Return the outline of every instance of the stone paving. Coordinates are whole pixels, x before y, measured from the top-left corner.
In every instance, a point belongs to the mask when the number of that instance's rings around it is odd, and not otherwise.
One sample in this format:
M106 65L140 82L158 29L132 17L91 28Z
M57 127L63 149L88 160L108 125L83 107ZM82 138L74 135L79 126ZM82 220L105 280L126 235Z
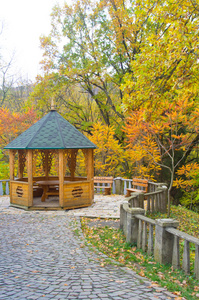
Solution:
M148 280L136 275L136 273L126 268L120 267L116 265L101 265L100 260L106 258L105 255L91 251L85 245L80 224L80 210L68 211L52 211L48 212L42 211L25 211L14 208L9 208L8 203L9 199L6 197L0 197L0 300L10 300L61 299L112 299L116 300L123 299L149 299L153 300L162 299L162 300L175 298L175 296L163 289L152 286ZM95 198L95 203L99 202L103 202L102 196ZM87 215L92 212L91 207L89 211L84 208L81 213L87 211ZM120 203L121 198L113 203L112 207L116 207L116 202ZM105 216L108 212L103 213L98 211ZM116 217L116 210L113 216Z

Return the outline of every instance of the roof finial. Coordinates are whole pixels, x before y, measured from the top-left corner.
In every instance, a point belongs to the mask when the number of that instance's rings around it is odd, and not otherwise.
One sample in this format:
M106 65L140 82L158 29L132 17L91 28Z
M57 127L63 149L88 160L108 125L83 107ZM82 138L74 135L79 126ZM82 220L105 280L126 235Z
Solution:
M55 110L54 99L52 96L51 101L51 111Z

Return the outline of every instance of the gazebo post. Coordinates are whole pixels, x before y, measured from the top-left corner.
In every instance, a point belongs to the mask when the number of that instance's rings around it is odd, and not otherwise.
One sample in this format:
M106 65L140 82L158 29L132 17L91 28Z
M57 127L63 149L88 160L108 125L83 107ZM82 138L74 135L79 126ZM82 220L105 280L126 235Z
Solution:
M94 196L94 179L93 181L94 175L94 164L93 149L92 150L91 148L87 150L87 165L88 163L87 168L87 181L88 179L91 183L90 188L90 196L93 200Z
M59 203L62 208L64 204L64 151L63 149L59 149Z
M48 181L49 176L48 171L48 151L45 151L45 163L44 161L45 167L44 166L45 173L45 177Z
M32 149L28 149L27 152L27 164L28 186L28 207L33 206L33 151Z
M13 181L14 179L14 164L15 154L15 150L9 150L9 160L10 176L10 181ZM10 191L10 201L12 204L12 191ZM10 186L11 188L11 183Z
M76 159L75 150L73 149L71 149L71 167L70 171L71 175L71 180L74 181L75 175L76 163Z
M23 178L24 165L23 156L24 150L18 150L18 178Z
M10 175L10 180L14 180L14 165L15 151L13 150L9 150L9 161Z

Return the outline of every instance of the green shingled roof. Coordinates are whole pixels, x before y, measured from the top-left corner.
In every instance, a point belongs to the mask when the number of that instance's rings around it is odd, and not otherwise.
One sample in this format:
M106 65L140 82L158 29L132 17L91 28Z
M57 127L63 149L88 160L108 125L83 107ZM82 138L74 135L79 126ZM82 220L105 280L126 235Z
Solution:
M94 144L86 137L60 115L60 114L53 110L52 110L41 119L20 135L14 140L5 147L5 149L75 149L96 148L95 144Z

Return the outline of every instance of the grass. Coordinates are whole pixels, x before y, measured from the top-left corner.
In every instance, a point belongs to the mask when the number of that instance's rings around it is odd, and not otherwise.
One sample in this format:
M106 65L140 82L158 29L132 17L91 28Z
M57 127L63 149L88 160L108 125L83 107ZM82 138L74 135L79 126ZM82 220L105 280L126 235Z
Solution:
M197 238L199 238L199 214L195 212L189 210L181 206L171 206L171 212L170 217L179 221L179 225L178 229L187 233ZM157 214L147 214L147 218L148 217L155 219L162 218L167 218L167 214L155 213Z
M157 285L164 287L175 294L177 299L181 299L185 298L188 300L192 300L199 299L196 295L199 294L199 281L195 279L193 274L187 276L182 270L174 270L171 265L162 265L155 262L153 256L149 256L141 250L138 250L135 245L131 245L125 241L125 237L121 231L107 226L103 227L92 227L88 224L92 221L87 218L82 218L82 229L88 245L93 247L106 255L110 258L112 263L116 262L133 270L138 274L151 280L154 287ZM196 237L198 237L199 229L199 215L182 207L176 207L172 206L171 211L171 217L179 220L180 224L179 229ZM165 215L159 213L154 215L148 215L152 218L165 218ZM102 267L110 263L110 260L101 259L100 263Z

